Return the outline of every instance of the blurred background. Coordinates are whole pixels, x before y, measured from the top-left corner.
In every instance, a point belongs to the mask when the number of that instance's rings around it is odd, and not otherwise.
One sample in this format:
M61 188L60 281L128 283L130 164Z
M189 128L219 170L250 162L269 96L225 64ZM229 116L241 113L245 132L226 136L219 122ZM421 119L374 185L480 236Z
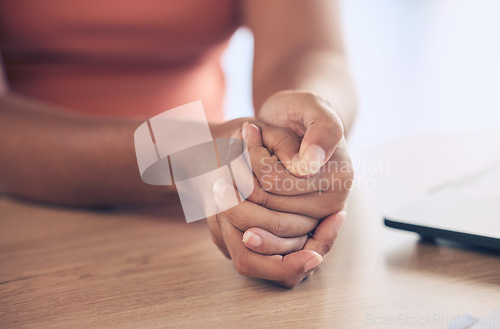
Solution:
M500 127L500 0L341 0L341 11L344 39L353 76L357 87L359 103L358 118L349 140L358 147L370 146L405 137L422 134L476 131ZM251 89L251 75L253 40L251 33L245 29L239 29L233 37L223 60L223 65L227 79L226 114L229 119L252 114Z

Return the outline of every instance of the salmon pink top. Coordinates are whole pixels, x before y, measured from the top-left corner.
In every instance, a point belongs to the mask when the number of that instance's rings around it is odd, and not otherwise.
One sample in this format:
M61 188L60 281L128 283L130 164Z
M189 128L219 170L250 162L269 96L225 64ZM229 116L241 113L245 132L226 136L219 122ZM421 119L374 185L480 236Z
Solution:
M239 24L238 8L234 0L42 0L0 0L0 47L10 89L15 92L61 106L67 110L108 117L150 117L171 108L197 100L202 100L208 117L212 120L223 119L222 104L224 89L224 79L220 64L221 55L229 39Z

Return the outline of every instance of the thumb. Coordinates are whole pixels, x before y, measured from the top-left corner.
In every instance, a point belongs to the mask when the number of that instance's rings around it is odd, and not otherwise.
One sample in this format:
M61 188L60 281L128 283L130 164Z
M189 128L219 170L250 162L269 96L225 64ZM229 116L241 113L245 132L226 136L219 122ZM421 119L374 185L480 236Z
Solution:
M305 132L300 147L299 154L292 160L299 163L297 167L297 172L302 176L316 174L322 166L328 161L334 152L337 145L343 137L343 126L339 117L334 111L329 109L321 104L311 104L310 108L306 111L302 111L302 122Z
M262 106L259 116L262 120L272 125L278 126L290 129L303 138L300 146L299 153L292 156L293 169L290 171L297 176L307 176L317 173L321 167L328 161L334 152L337 145L341 140L344 134L344 130L342 122L340 118L335 111L334 107L326 100L317 94L305 91L283 91L275 94L268 99Z
M285 287L292 288L298 284L313 270L323 262L323 257L319 254L310 250L302 250L283 256L281 261L283 269L287 270L279 279L271 281ZM279 257L275 255L267 257Z

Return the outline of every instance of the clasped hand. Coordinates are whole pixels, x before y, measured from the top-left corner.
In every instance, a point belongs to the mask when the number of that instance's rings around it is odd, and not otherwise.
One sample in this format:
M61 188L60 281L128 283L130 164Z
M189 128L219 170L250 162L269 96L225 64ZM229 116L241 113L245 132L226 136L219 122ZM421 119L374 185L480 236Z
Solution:
M247 146L249 166L242 165L232 169L234 175L243 175L242 171L252 169L254 188L248 197L237 205L207 219L213 241L226 256L232 259L236 269L241 275L270 280L285 287L294 287L313 272L331 248L345 217L344 206L353 178L353 169L343 136L343 126L331 105L315 94L306 92L283 92L273 95L262 107L259 118L241 118L218 126L216 135L242 139ZM223 210L229 193L238 193L233 183L220 180L214 186L214 198L218 206Z

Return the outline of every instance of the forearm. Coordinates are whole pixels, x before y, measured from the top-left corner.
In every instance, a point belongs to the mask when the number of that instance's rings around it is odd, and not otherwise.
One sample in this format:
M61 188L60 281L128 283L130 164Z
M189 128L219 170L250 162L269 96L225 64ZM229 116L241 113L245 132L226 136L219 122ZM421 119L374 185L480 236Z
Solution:
M40 201L71 205L106 205L140 203L158 203L165 202L167 196L173 189L168 187L147 185L141 181L135 156L133 133L141 122L126 120L114 120L94 119L76 115L71 115L45 104L21 97L4 94L0 99L0 185L0 189L9 194L21 197Z
M269 96L278 91L285 90L303 90L315 92L319 94L331 102L343 122L346 133L352 125L357 109L355 89L344 56L327 50L323 51L319 50L306 50L289 56L288 58L282 61L271 70L267 72L259 72L257 66L254 72L253 91L253 96L254 104L257 115L260 108L263 103Z

